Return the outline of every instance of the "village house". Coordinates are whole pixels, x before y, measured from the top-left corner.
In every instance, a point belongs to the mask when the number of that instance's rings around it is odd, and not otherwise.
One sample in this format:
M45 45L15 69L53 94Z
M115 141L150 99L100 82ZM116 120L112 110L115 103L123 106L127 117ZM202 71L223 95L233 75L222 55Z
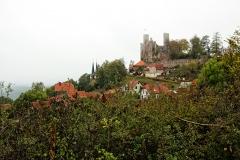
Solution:
M73 95L76 93L75 90L74 85L72 83L68 82L60 82L54 85L55 92L59 95L60 94L65 94L71 99L73 99Z
M131 81L130 80L127 84L120 89L124 92L139 93L140 93L140 92L142 85L139 80L132 80Z
M191 82L181 82L178 88L178 92L179 94L186 93L191 93L195 92L196 83L196 79Z
M150 97L153 97L158 98L160 94L171 95L171 92L165 85L156 83L157 84L147 84L143 86L142 87L141 93L140 96L141 94L141 99L145 99L146 97L146 99Z
M145 70L145 77L149 77L156 78L160 76L161 76L164 71L164 68L162 64L158 63L151 63L153 64L149 64L144 70Z

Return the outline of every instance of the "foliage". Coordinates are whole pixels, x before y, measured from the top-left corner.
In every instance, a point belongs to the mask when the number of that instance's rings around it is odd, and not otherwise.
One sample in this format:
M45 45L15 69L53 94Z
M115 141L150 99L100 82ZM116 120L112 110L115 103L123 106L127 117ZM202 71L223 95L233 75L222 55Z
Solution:
M43 92L45 88L45 87L43 83L44 82L33 82L32 85L31 90L34 92L38 91Z
M181 39L178 41L181 49L180 49L182 53L188 54L188 53L190 46L189 42L185 39Z
M106 61L100 66L96 72L96 76L95 85L99 87L99 88L103 88L104 86L109 85L112 87L114 86L118 86L122 80L126 77L127 73L124 63L121 59L120 59L110 62Z
M170 41L169 45L170 49L170 58L173 59L177 59L188 58L189 56L189 54L188 53L190 48L189 43L186 39L181 39L179 40L174 40Z
M222 48L222 45L221 36L219 32L215 32L213 36L213 40L212 40L210 48L211 48L211 53L215 54L216 55L220 55L222 51L221 52Z
M170 58L173 59L177 59L178 58L178 54L179 54L181 50L179 42L175 40L173 40L169 42L170 54Z
M192 59L188 65L193 72L197 67L197 65L196 61L193 60Z
M202 48L200 39L196 34L194 37L190 39L191 45L191 57L194 59L198 58L203 52L203 48Z
M229 45L226 55L219 59L213 58L207 66L215 67L224 62L224 69L230 72L224 78L226 87L222 88L216 87L206 88L188 93L171 96L161 95L157 98L150 98L145 100L141 100L135 95L118 92L112 96L111 103L103 103L88 99L80 99L73 101L66 99L60 102L52 101L50 107L45 106L39 109L31 107L20 107L21 110L12 110L9 117L7 112L1 113L0 130L0 159L72 159L189 159L239 159L240 155L240 125L239 121L240 111L240 103L238 97L240 96L239 59L239 31L236 31L234 36L228 39ZM20 100L18 105L26 106L27 98ZM27 92L34 92L30 90Z
M12 84L10 82L5 88L4 81L0 81L0 95L3 99L1 100L6 100L3 98L7 98L9 101L8 97L9 99L9 96L13 91L12 87L11 89Z
M86 90L88 85L89 85L90 81L90 74L85 73L85 74L82 75L78 80L78 90Z
M224 83L224 77L226 74L224 62L220 61L217 60L217 57L214 57L206 63L205 64L202 69L199 75L198 76L197 82L197 86L202 88L203 87L209 87L218 86L223 87Z
M71 77L71 79L67 78L69 79L65 82L69 82L73 84L75 89L77 90L79 85L78 86L78 82L73 80Z
M224 108L231 103L222 97L226 92L217 95L213 94L213 90L206 90L206 94L186 95L182 95L171 97L162 95L157 99L139 100L133 95L124 95L118 94L113 96L113 101L118 103L103 104L87 99L81 99L70 103L67 107L60 103L52 102L52 107L44 107L39 109L33 108L26 108L21 111L21 116L18 116L19 112L13 111L14 117L18 117L19 122L9 119L3 119L0 123L0 159L88 159L149 159L235 159L240 156L239 143L240 145L239 135L240 137L239 113L233 108Z
M54 86L49 86L51 87L46 87L44 91L45 91L46 95L49 97L55 96L56 94Z
M229 44L229 47L228 47L224 56L216 56L204 65L198 77L197 83L199 87L207 87L220 86L221 88L226 87L233 87L237 88L238 83L239 79L239 72L240 70L239 65L240 49L239 51L240 42L239 44L240 39L240 35L239 30L235 31L234 35L227 40ZM215 34L218 35L218 33Z
M202 37L201 41L201 45L203 49L203 54L205 54L209 55L210 53L210 42L209 37L210 36L206 35Z
M47 92L44 92L43 89L45 88L42 82L38 82L36 83L32 83L32 85L31 89L26 91L26 92L21 94L14 102L13 105L14 103L14 108L15 110L20 112L22 109L31 107L31 102L33 102L43 100L47 100Z

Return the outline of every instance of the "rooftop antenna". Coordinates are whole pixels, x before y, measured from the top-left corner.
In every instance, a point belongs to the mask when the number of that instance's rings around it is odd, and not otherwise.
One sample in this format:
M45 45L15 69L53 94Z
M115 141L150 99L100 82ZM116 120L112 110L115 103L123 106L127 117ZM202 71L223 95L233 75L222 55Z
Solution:
M146 29L144 29L144 33L146 34Z

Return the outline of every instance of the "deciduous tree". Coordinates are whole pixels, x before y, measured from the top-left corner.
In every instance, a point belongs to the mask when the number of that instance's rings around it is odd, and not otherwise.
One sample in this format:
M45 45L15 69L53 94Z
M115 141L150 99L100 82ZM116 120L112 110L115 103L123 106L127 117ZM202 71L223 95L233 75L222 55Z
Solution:
M169 42L170 52L170 58L173 59L178 59L178 56L181 50L181 47L178 41L177 40L173 40Z
M78 90L86 90L86 89L90 82L90 74L85 73L85 74L82 75L78 80Z
M194 35L194 37L190 40L191 44L191 57L195 59L199 57L198 56L202 54L203 52L203 50L201 44L200 38L196 35Z

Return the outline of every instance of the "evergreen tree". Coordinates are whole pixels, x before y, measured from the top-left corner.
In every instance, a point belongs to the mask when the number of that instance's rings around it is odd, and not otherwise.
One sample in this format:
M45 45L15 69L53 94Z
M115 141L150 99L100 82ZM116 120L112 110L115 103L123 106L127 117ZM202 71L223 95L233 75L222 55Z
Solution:
M201 41L201 45L203 49L203 54L205 54L209 55L210 53L210 40L208 35L206 35L202 37Z
M213 40L212 41L210 49L211 47L211 53L218 55L221 54L222 46L221 36L219 32L215 32L213 36Z

